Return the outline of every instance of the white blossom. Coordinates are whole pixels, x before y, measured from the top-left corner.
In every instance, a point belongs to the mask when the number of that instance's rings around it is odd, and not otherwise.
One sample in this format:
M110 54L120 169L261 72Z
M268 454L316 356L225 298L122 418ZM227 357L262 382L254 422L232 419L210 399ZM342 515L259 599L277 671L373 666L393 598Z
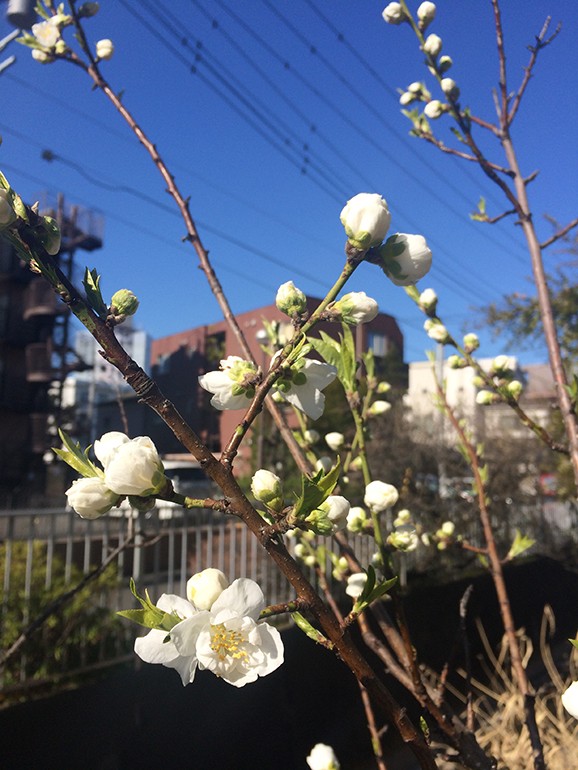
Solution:
M458 86L452 78L447 77L442 79L440 85L442 90L450 99L454 100L458 98L460 92Z
M424 328L430 339L442 344L447 343L450 338L450 336L445 326L437 319L427 319L424 324Z
M343 434L338 432L331 432L325 435L325 441L331 450L338 452L343 446L345 442L345 438Z
M378 303L372 298L367 296L365 292L350 292L334 303L332 310L339 312L342 320L346 323L353 325L367 323L373 320L378 315Z
M255 365L237 356L230 356L220 361L220 370L212 371L200 376L198 381L202 388L213 394L210 404L220 410L231 410L247 408L255 392L254 379L257 373Z
M424 113L427 118L434 120L438 118L445 112L445 108L441 101L433 99L426 104L424 108Z
M578 719L578 681L574 681L564 692L561 697L562 704L568 713L575 718Z
M392 485L378 480L370 482L366 487L365 492L364 501L367 506L376 512L381 512L395 505L399 497L397 489Z
M432 2L427 1L421 3L417 10L417 16L419 20L424 26L430 24L434 20L436 12L436 5Z
M366 193L360 193L349 200L341 212L340 218L350 242L353 246L359 249L368 249L373 246L377 246L381 244L389 228L391 217L386 201L378 194Z
M290 382L283 380L283 389L278 390L284 399L314 420L318 419L323 413L325 401L325 397L322 390L334 380L337 374L336 368L329 364L309 359L304 359L304 363ZM277 383L278 388L281 383Z
M197 610L210 610L215 601L228 586L229 584L227 579L223 572L215 568L207 568L191 577L187 582L186 590L188 600L194 605Z
M116 450L123 444L130 442L130 438L124 433L116 431L106 432L100 439L95 440L94 445L94 451L95 455L102 465L104 467L105 467Z
M65 492L68 499L68 503L76 512L80 517L88 519L95 519L105 514L119 502L119 495L109 489L105 484L101 477L93 476L78 479L72 482L72 486Z
M208 610L198 610L192 603L173 595L163 595L156 606L166 612L175 613L181 620L168 632L154 628L146 636L135 640L135 651L145 662L162 664L178 670L184 685L193 681L197 668L209 670L230 684L240 687L276 670L283 663L283 644L278 630L264 622L258 622L259 615L265 604L264 596L256 582L246 578L239 578L221 592Z
M429 271L432 261L432 254L423 235L397 233L389 237L379 251L382 258L381 267L391 281L398 286L408 286L414 284Z
M358 573L354 573L347 578L347 586L345 590L346 594L355 599L356 599L360 596L367 581L367 575L364 571Z
M340 764L332 747L322 743L317 743L312 749L306 760L310 770L340 770ZM389 5L398 5L396 2Z
M436 58L442 50L442 39L438 35L434 34L429 34L424 43L423 48L424 52L433 58Z
M145 496L157 494L162 490L166 483L163 464L154 444L149 437L139 437L119 444L114 450L106 454L106 460L104 464L104 481L107 487L120 495L128 495Z
M406 18L405 14L400 3L398 2L390 2L383 11L382 14L383 19L388 23L395 25L401 24Z
M112 58L114 51L114 45L110 39L101 39L96 44L96 55L98 59L104 60L108 60Z
M32 24L31 31L38 44L45 48L53 48L60 38L60 31L57 24L53 23L50 19L33 25Z

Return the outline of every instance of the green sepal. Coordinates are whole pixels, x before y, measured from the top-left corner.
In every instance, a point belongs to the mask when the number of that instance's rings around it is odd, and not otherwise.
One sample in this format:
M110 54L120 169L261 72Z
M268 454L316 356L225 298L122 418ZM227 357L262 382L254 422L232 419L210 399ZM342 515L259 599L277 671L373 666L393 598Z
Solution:
M318 507L331 493L337 484L339 478L340 468L339 458L336 463L327 474L323 475L323 471L321 470L311 477L303 476L301 494L294 505L293 514L296 518L304 518Z
M534 545L536 541L528 536L521 533L520 530L516 529L514 539L506 557L507 560L512 560L526 551Z
M65 462L84 477L101 477L102 473L87 456L87 450L82 450L79 443L74 443L68 435L59 428L58 433L63 443L65 449L53 448L53 451Z
M97 272L96 268L89 270L87 266L82 283L85 291L87 302L94 311L102 318L106 317L108 310L101 293L100 282L101 277Z
M163 630L168 632L183 619L173 613L165 613L153 604L146 588L144 598L137 593L134 579L130 579L130 590L133 595L141 604L143 609L135 609L119 611L116 614L126 618L146 628Z
M298 628L304 632L307 636L317 643L320 643L326 645L330 643L323 634L312 626L300 612L292 612L291 616Z

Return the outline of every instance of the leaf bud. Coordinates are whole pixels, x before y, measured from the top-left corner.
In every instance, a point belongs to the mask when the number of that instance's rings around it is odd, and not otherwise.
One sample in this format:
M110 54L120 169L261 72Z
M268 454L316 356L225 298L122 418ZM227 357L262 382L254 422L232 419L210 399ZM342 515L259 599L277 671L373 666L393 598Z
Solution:
M49 255L54 256L59 253L61 242L61 234L56 220L49 216L44 216L41 223L42 227L41 231L36 231L38 238Z
M89 18L97 14L100 7L98 2L84 2L78 9L78 14L79 18Z

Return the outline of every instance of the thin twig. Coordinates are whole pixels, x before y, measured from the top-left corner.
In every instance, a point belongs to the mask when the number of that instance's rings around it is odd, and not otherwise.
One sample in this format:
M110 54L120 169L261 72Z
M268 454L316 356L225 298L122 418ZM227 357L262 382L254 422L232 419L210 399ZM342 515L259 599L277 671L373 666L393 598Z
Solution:
M548 239L540 244L540 249L543 250L550 246L558 240L564 237L569 231L578 226L578 218L576 218L573 220L564 227L556 232Z

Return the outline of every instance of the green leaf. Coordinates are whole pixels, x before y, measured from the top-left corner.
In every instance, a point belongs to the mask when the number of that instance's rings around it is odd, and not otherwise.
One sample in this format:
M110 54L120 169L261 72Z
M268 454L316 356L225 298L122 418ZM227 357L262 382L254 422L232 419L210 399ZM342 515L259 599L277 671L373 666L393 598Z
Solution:
M64 446L64 449L53 448L53 451L65 462L84 477L97 477L102 476L102 473L87 456L88 449L83 451L80 447L79 443L73 443L70 437L63 431L59 428L58 432Z
M397 577L385 581L381 583L377 583L376 573L374 567L369 565L366 571L367 575L367 579L362 592L355 602L352 612L360 613L373 602L385 595L397 582Z
M568 641L576 648L578 649L578 640L576 639L569 639Z
M101 277L97 272L96 267L89 271L88 266L85 270L83 281L87 301L90 306L100 317L105 318L107 314L108 310L101 293L100 282Z
M514 540L506 557L509 560L513 559L526 551L534 545L536 541L528 536L524 535L518 530L516 530Z
M337 484L339 478L340 468L339 459L336 464L328 473L324 475L322 470L318 471L313 477L302 476L302 487L301 494L294 505L293 514L299 518L304 518L318 507L331 493Z
M118 611L117 614L147 628L169 631L178 623L183 619L174 613L167 613L159 609L151 600L146 588L144 598L138 594L134 580L131 577L130 584L130 588L132 595L142 604L142 609L134 609Z
M298 628L304 632L307 636L317 643L321 643L326 645L329 643L325 636L311 625L302 614L298 612L293 612L291 616Z

